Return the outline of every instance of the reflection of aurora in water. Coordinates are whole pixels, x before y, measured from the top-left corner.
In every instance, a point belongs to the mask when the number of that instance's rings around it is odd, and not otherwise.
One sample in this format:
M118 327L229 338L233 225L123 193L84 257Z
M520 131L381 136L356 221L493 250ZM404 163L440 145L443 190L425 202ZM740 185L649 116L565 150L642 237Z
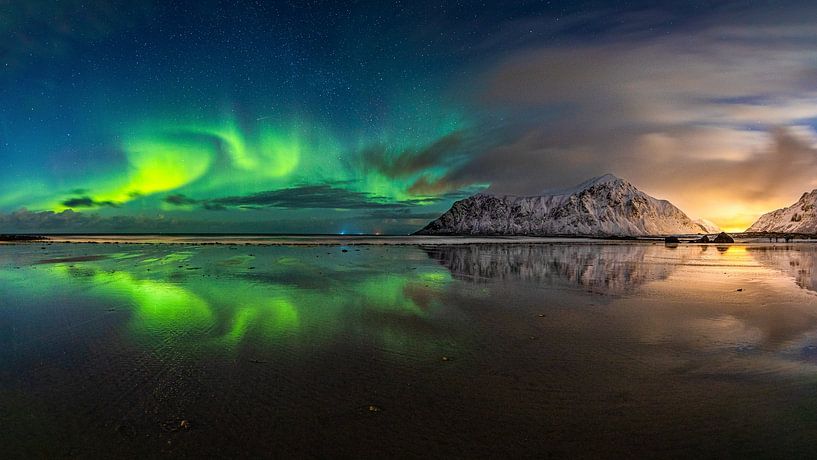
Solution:
M368 255L368 251L340 252L340 248L241 248L241 254L234 248L198 248L176 252L169 246L148 249L137 247L125 252L120 248L97 248L93 252L108 256L99 260L59 261L60 257L49 257L47 263L32 265L43 258L35 253L16 260L22 269L0 268L0 286L4 291L13 289L29 301L48 301L49 296L72 294L87 299L103 308L129 311L128 332L135 340L148 343L159 341L180 346L230 348L252 343L308 338L313 342L331 339L345 328L373 326L368 333L383 340L385 346L398 346L414 333L410 329L395 327L394 321L383 321L382 317L415 318L421 321L440 305L439 298L450 279L448 272L440 267L418 264L399 273L377 269L390 261ZM76 249L88 250L88 246L73 245L63 247L76 255Z

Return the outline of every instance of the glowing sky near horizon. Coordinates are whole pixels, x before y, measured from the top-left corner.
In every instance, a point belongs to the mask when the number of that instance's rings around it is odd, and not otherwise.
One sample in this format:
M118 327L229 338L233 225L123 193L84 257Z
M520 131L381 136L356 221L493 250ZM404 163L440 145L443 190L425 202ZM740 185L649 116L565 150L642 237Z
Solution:
M669 199L693 218L707 218L731 231L746 229L760 214L790 204L817 185L817 65L817 7L801 2L749 5L744 2L630 2L626 7L614 2L433 3L337 2L233 4L225 1L159 3L30 1L0 5L0 231L189 231L333 233L407 233L419 228L459 198L481 190L524 195L574 184L611 171L658 198Z

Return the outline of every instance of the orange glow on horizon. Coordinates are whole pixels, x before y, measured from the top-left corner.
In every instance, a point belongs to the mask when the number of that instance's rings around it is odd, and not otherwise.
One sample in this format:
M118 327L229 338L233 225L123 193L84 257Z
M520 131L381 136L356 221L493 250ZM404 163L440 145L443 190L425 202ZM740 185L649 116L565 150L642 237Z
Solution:
M719 226L721 230L730 233L743 233L763 215L783 207L787 207L796 202L796 198L792 200L776 199L760 202L743 203L734 201L730 203L734 198L719 196L714 193L710 194L704 193L704 200L680 199L676 205L694 220L700 217L707 219Z

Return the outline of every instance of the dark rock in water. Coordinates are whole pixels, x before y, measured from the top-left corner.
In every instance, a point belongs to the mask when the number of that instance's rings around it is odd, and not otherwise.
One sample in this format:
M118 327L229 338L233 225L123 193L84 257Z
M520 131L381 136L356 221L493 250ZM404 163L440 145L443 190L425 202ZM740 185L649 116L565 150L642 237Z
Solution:
M696 243L709 243L710 241L707 235L703 235L700 239L696 240Z
M722 232L716 236L713 241L715 243L734 243L734 239L731 236L724 232Z
M680 242L678 238L674 236L669 236L665 238L665 243L670 244L677 244Z

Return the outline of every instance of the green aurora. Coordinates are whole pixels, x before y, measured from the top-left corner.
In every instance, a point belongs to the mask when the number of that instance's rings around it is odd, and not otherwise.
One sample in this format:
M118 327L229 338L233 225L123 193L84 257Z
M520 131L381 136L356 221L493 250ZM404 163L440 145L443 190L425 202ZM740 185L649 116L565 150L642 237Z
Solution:
M415 53L407 42L387 53L377 52L383 45L407 39L393 24L369 32L372 40L361 42L359 26L315 21L315 32L334 34L338 40L334 47L290 31L293 20L312 20L313 9L292 5L237 6L227 15L197 2L182 5L81 2L53 5L36 1L29 6L15 4L0 23L0 31L14 34L0 63L0 160L0 230L7 232L49 232L358 233L410 233L444 210L457 198L488 186L487 181L447 181L449 173L467 163L485 144L476 149L474 138L483 120L466 97L456 96L455 66ZM28 25L51 12L68 25L29 30ZM199 26L209 18L218 20L220 34ZM83 36L73 35L76 30L97 31ZM81 7L87 14L72 14Z
M105 214L126 214L156 208L164 212L181 213L197 211L204 205L212 211L225 211L226 207L215 207L205 205L213 197L249 196L271 190L298 190L303 187L318 184L333 192L350 192L364 199L364 203L351 203L356 208L423 207L438 204L437 193L418 189L417 184L433 183L446 174L447 168L438 166L397 173L367 166L361 149L350 154L328 130L294 124L283 128L261 120L247 127L233 118L211 124L179 123L150 123L128 130L131 134L123 138L120 148L124 158L122 164L105 173L89 175L66 182L61 189L40 195L34 202L15 202L30 209L59 212L91 210ZM402 160L400 155L410 155L427 147L391 143L389 147L377 143L389 165ZM443 137L453 134L459 124L453 123L438 134ZM331 211L344 211L345 202L334 206L330 199L325 206ZM240 210L264 208L265 203L254 206L237 205Z

